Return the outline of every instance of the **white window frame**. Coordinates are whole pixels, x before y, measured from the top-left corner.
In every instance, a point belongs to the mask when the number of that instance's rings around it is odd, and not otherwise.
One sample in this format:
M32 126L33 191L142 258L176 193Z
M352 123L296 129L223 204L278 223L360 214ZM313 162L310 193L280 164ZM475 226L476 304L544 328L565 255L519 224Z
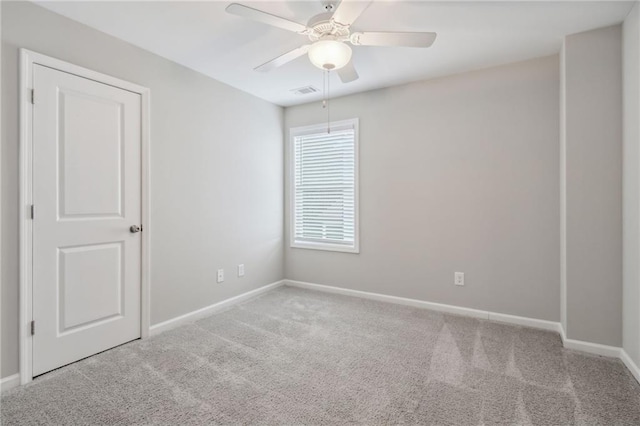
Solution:
M355 175L354 184L354 242L353 246L348 246L337 244L318 242L296 241L295 227L296 219L295 178L295 138L304 135L321 133L327 131L327 123L318 124L307 126L291 128L289 132L289 196L290 218L289 222L290 240L290 248L297 248L352 253L356 254L360 252L359 239L360 234L359 225L359 118L330 122L328 127L333 131L337 131L349 129L354 129L354 171Z

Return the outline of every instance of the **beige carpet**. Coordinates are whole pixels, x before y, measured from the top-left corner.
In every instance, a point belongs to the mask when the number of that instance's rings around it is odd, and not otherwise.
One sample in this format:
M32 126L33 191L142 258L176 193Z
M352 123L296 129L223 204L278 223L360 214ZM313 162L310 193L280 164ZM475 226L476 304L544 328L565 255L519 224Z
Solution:
M357 424L520 425L640 425L640 386L618 360L592 356L562 349L558 334L394 305L285 287L225 312L143 341L136 341L37 378L31 385L4 393L1 403L2 425L32 424L73 425L124 424Z

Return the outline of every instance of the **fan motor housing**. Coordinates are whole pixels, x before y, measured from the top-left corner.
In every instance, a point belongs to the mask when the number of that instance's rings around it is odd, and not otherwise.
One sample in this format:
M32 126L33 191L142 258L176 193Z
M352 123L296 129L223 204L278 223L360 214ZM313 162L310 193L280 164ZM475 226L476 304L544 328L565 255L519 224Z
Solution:
M335 23L331 18L332 18L333 13L329 12L316 15L310 19L307 26L314 30L309 35L309 39L313 42L324 39L331 39L340 41L344 41L349 39L350 32L348 28Z

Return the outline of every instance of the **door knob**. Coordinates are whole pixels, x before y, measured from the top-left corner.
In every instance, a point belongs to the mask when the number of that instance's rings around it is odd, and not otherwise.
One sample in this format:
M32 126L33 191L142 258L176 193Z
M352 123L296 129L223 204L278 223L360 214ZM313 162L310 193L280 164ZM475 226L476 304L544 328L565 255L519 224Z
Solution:
M129 228L131 233L136 233L141 231L141 227L136 225L133 225Z

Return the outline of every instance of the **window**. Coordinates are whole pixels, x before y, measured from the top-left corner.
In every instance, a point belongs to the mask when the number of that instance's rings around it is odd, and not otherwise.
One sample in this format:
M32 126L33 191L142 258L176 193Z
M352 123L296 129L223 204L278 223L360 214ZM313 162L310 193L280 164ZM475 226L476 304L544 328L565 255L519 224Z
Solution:
M330 123L331 132L327 133L327 124L291 129L291 247L359 253L358 206L358 119Z

